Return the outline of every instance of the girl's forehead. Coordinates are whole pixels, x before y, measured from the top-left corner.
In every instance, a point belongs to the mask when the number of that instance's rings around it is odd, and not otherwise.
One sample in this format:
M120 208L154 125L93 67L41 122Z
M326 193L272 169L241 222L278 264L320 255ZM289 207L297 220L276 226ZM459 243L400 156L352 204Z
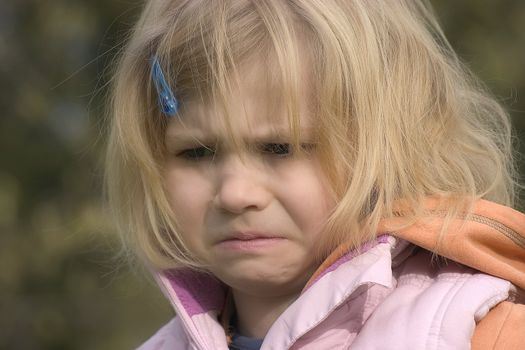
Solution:
M290 134L290 117L288 111L289 102L283 96L282 87L263 70L256 68L241 70L238 75L241 79L233 80L231 93L214 102L209 99L191 97L181 103L181 107L176 117L170 118L166 134L179 133L190 130L209 135L225 135L229 129L241 136L259 136L259 134ZM299 117L299 126L301 130L311 128L313 120L311 91L305 77L301 76L301 80L296 92L297 96L296 105Z
M246 99L238 101L229 106L227 112L219 107L204 103L193 102L184 106L175 118L170 118L166 131L166 137L175 138L191 135L192 138L203 139L219 139L228 138L231 132L244 139L262 139L279 135L290 136L291 132L289 118L285 108L274 108L270 109L263 99ZM298 128L303 132L312 128L312 119L306 108L300 115Z

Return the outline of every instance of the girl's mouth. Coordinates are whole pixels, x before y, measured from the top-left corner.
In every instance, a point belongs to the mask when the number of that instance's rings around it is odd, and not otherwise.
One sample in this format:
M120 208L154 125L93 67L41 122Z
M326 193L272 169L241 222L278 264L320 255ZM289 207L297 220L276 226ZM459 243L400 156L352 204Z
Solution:
M222 249L244 251L249 251L262 249L267 248L282 242L286 239L279 237L255 237L253 238L243 239L235 238L224 240L218 243L217 246Z
M279 243L280 243L286 239L275 234L251 231L236 231L228 235L224 240L220 241L217 245L219 248L231 250L255 250L267 248Z

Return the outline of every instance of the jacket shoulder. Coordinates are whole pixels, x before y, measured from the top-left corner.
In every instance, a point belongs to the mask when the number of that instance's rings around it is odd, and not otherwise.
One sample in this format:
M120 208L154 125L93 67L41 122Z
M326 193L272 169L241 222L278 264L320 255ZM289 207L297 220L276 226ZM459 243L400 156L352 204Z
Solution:
M152 336L135 350L162 350L166 349L175 350L184 350L188 348L188 339L181 325L179 317L176 316L162 327Z
M499 304L490 311L478 324L475 329L472 339L472 350L483 350L492 349L496 350L503 349L507 350L522 349L525 343L525 305L513 303L514 302L504 301Z

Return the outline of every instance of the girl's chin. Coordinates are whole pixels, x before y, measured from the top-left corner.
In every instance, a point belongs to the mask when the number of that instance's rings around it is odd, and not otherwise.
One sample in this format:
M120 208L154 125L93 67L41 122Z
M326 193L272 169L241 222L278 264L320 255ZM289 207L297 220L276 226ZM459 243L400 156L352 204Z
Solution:
M215 264L212 273L216 276L223 282L234 289L253 296L280 296L294 294L299 294L313 273L312 268L305 267L304 261L296 260L282 259L282 254L270 254L263 257L261 256L250 259L239 258L230 260L229 264Z

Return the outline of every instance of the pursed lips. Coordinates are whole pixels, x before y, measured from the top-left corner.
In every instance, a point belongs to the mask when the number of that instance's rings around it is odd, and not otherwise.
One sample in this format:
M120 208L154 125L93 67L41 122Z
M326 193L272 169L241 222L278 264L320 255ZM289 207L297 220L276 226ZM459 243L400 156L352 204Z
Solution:
M233 231L223 236L221 240L217 241L215 247L223 251L236 252L249 252L259 254L259 252L263 251L287 240L281 235L271 232L247 230L244 231Z
M262 239L280 239L285 238L280 235L272 233L267 232L251 231L235 231L225 235L225 238L221 239L220 242L235 240L247 241L251 240Z

